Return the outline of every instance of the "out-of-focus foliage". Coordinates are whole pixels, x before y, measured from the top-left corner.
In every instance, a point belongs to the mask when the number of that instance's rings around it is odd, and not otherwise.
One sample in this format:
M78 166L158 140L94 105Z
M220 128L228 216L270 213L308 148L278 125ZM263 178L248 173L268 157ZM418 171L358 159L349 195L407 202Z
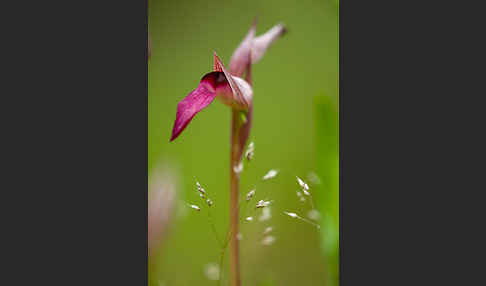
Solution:
M218 245L208 224L207 212L195 189L195 177L210 195L214 203L211 214L221 237L226 230L228 217L230 109L216 100L208 108L197 115L188 127L176 141L168 143L175 118L177 103L196 87L202 76L212 68L212 52L216 51L227 66L234 50L246 34L254 17L258 16L257 34L262 33L278 22L284 22L289 32L271 47L263 59L253 67L254 101L254 119L249 141L255 141L255 157L250 163L245 163L241 179L242 196L256 186L255 204L260 198L274 200L271 219L264 222L259 221L260 210L254 213L255 221L242 224L241 259L243 285L328 285L329 276L327 253L337 252L336 244L322 244L323 228L320 233L312 226L284 215L282 211L293 211L305 217L310 205L299 202L296 196L298 186L295 175L305 180L312 170L322 177L318 142L322 142L319 133L314 95L324 93L332 97L338 97L338 12L335 0L206 1L149 0L149 29L152 49L148 69L148 149L149 173L160 163L169 164L179 175L177 197L185 202L202 206L200 213L190 209L183 203L178 204L169 230L158 255L152 256L149 265L149 285L216 285L216 281L208 280L204 273L205 265L219 261ZM269 246L261 245L262 233L266 226L274 226L275 243ZM308 182L322 212L325 188L316 188ZM261 179L270 168L281 171L275 178L262 183ZM228 280L228 265L224 265L223 282Z
M317 139L318 171L320 182L318 189L319 199L319 206L322 216L322 233L322 248L327 259L328 263L330 285L338 285L339 271L339 201L339 126L338 101L336 97L324 96L320 96L315 98L316 106L317 134Z

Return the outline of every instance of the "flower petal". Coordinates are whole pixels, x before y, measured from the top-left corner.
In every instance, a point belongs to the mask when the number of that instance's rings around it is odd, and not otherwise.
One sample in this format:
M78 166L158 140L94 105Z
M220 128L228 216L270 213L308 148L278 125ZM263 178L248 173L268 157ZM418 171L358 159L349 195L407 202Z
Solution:
M251 61L253 65L260 60L263 56L269 46L277 39L285 34L287 30L283 24L278 24L272 28L262 35L257 37L253 41L251 56Z
M223 65L219 62L221 62L219 58L216 53L217 52L213 52L214 63L214 67L213 70L216 71L223 72L223 71L221 66Z
M243 40L233 54L230 61L230 71L232 75L241 77L247 69L249 65L258 62L263 56L270 45L278 38L286 33L286 29L283 24L278 24L259 37L255 37L256 29L256 21L255 19L249 31Z
M224 103L238 110L248 110L248 106L250 106L253 92L251 86L244 80L240 78L231 76L228 72L226 77L224 66L220 65L223 69L223 72L211 72L205 75L201 80L199 86L181 101L178 103L176 118L172 132L171 141L177 138L190 122L196 114L209 105L214 99L216 97L220 98ZM235 95L234 90L231 84L238 90L241 98L241 100L235 100Z
M253 22L251 27L245 38L243 40L233 54L230 61L230 70L231 74L236 76L241 77L248 66L250 62L251 58L251 51L256 31L256 18Z
M238 77L232 75L226 70L219 57L214 52L214 64L215 70L221 70L224 74L232 91L232 94L224 93L220 94L223 96L221 98L225 104L229 105L236 109L243 110L247 111L252 102L253 92L251 86L244 80Z
M215 82L217 82L217 73L211 73L204 76L199 85L199 86L181 101L178 103L177 110L176 118L172 132L172 135L170 141L172 141L178 137L197 113L209 105L213 101L216 96L216 91L214 85Z

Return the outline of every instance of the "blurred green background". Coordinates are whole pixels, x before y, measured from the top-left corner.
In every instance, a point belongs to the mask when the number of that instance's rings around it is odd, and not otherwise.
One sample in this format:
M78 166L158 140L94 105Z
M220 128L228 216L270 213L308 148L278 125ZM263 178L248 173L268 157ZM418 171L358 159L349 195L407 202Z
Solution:
M241 260L243 285L337 285L338 221L338 152L337 129L338 65L338 8L336 0L272 1L181 1L149 0L149 32L151 39L152 55L149 61L148 152L149 181L158 165L169 165L177 174L177 195L179 200L202 205L195 188L195 177L210 194L215 204L212 209L213 219L221 236L226 230L228 222L230 109L216 100L196 116L179 138L169 144L169 139L175 118L177 103L197 86L201 77L212 69L213 61L212 52L216 51L227 67L234 50L246 34L254 17L258 17L257 36L279 22L285 23L289 32L269 49L262 60L253 67L254 109L254 121L249 141L255 141L255 158L243 169L240 190L245 193L256 185L258 199L274 199L271 220L264 222L257 221L242 225ZM193 212L183 204L179 204L171 225L169 234L149 264L149 285L217 285L204 275L204 265L219 260L219 248L209 226L206 212ZM283 215L285 209L305 216L310 204L300 203L295 193L299 188L294 176L298 176L308 182L321 215L321 232L310 225ZM272 246L264 246L260 243L265 226L273 226L276 240ZM262 182L261 178L270 169L277 169L281 172L271 181ZM321 180L320 184L311 183L307 178L310 172L315 172ZM223 282L228 281L227 264L223 274Z

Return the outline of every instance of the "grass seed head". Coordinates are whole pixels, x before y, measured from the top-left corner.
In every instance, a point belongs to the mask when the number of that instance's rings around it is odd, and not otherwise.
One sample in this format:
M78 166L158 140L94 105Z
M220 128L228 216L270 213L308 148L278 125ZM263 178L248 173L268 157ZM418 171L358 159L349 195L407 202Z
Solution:
M270 219L271 217L271 207L267 207L262 209L262 213L260 217L259 216L259 221L265 221Z
M196 183L197 189L202 195L206 195L206 193L204 189L205 188L202 188L200 184L197 182Z
M256 190L254 189L250 191L249 191L246 196L246 201L249 201L255 194Z
M247 150L245 154L245 158L246 157L248 161L251 161L254 155L254 142L250 142L248 146Z
M204 268L204 273L206 277L210 280L219 280L220 276L220 269L218 264L214 263L208 263Z
M270 201L267 201L262 200L258 201L258 202L256 206L256 208L262 208L266 207L270 205Z
M308 181L309 181L314 184L317 185L321 184L321 181L318 175L314 172L309 172L307 176Z
M196 205L191 204L190 206L191 208L197 210L195 211L200 211L200 207L199 207Z
M270 226L268 227L264 230L263 235L267 235L268 233L272 232L273 228L273 227Z
M315 209L310 210L307 214L307 217L312 220L318 220L320 217L320 213Z
M297 218L299 216L297 214L292 212L288 212L284 211L284 213L293 218Z
M304 193L304 194L309 195L308 191L309 189L308 185L302 180L298 177L296 176L298 183L302 189Z
M272 170L269 170L265 176L264 175L263 180L267 180L275 177L278 173L278 171L274 169L270 169Z
M275 237L270 235L265 237L264 237L262 241L262 244L267 246L272 245L275 241Z

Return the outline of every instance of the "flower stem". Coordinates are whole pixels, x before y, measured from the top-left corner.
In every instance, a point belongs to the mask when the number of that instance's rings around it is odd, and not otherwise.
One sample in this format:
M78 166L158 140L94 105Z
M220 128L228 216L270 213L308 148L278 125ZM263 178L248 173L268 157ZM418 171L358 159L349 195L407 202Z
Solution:
M238 233L239 221L239 177L234 170L234 166L238 165L240 159L239 132L240 124L239 111L232 109L231 141L230 166L230 226L231 230L230 245L230 286L240 286L241 284L240 274L239 241L236 237Z

